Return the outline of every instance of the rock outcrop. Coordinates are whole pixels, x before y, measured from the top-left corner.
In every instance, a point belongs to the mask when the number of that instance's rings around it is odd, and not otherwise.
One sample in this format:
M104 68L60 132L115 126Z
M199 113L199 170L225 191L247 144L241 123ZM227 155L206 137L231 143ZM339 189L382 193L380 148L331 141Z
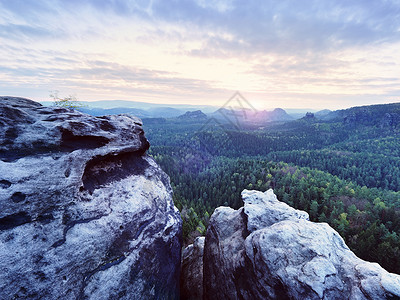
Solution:
M310 121L316 121L316 118L314 113L308 112L307 112L305 116L301 119L303 120Z
M66 108L45 107L33 101L20 98L0 97L0 270L0 299L9 299L173 299L179 297L179 273L181 253L181 221L180 216L172 201L172 191L168 177L145 152L150 147L144 135L140 119L127 115L94 117Z
M204 249L205 237L197 237L194 241L192 245L187 246L183 251L182 256L181 279L181 299L200 300L203 298L203 255Z
M203 121L208 119L207 115L205 114L200 110L195 110L197 111L187 111L185 114L178 116L178 119L183 120L188 120Z
M217 208L211 218L206 236L203 259L204 265L204 299L400 299L400 276L389 273L375 263L366 262L355 256L346 245L338 233L325 223L314 223L309 221L307 213L296 210L277 200L272 190L266 192L250 191L245 190L242 194L245 207L236 210L226 207Z

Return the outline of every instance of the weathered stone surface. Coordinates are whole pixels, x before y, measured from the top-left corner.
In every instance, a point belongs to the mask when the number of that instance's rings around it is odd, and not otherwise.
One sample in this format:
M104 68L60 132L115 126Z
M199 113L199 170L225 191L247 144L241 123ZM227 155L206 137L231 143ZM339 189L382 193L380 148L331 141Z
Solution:
M93 117L69 109L44 107L27 99L1 97L0 102L0 267L0 299L24 298L37 299L128 299L178 298L181 239L181 221L180 216L172 201L172 190L167 176L145 152L149 146L143 132L140 120L128 115Z
M309 222L307 213L296 210L277 200L272 190L266 192L250 191L242 192L244 207L238 210L222 207L218 208L211 217L209 227L207 231L203 258L204 264L204 299L398 299L400 295L400 276L386 271L377 264L366 262L358 258L351 252L337 232L327 224Z
M181 290L181 299L200 300L203 298L203 256L205 237L199 237L194 240L193 244L188 246L183 250L182 257L181 278L180 282Z
M253 191L245 190L242 192L242 196L244 203L244 212L247 217L247 228L250 232L267 227L284 220L295 220L302 219L309 220L309 216L306 212L294 209L285 203L278 200L272 189L271 189L262 194L258 191Z

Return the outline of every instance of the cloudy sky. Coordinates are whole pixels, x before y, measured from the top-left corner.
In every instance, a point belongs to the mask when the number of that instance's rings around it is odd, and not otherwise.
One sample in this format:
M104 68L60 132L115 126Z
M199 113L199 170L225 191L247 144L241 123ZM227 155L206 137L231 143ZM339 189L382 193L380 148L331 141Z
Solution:
M221 105L236 91L240 91L256 108L278 107L339 108L376 103L400 102L400 0L272 0L148 0L48 0L0 0L0 94L26 97L37 100L49 100L50 91L59 89L61 97L73 94L80 100L120 99L161 103L183 103Z

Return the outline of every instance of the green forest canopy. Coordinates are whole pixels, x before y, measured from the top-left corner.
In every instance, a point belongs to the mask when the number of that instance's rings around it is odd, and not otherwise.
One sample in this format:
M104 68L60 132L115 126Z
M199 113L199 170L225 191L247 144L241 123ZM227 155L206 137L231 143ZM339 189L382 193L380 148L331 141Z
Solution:
M341 119L332 121L301 120L260 129L242 130L222 130L217 126L202 130L203 122L189 121L163 120L144 122L145 131L152 146L149 152L156 160L170 177L174 193L174 200L182 215L184 239L186 244L191 243L195 237L205 233L209 218L216 207L223 205L237 209L243 205L240 194L243 189L254 189L264 191L272 187L279 199L298 209L307 210L312 221L328 223L339 232L351 249L361 258L379 263L390 272L400 273L400 143L398 126L385 127L368 119L368 124L357 124L345 122Z

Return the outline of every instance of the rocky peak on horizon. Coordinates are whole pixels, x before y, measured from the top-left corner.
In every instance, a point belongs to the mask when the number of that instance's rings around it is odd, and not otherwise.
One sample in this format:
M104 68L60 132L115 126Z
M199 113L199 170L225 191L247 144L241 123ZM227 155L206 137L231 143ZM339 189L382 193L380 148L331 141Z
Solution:
M316 117L315 116L314 113L308 112L307 112L304 118L308 119L312 119Z
M205 120L208 118L206 114L204 114L201 110L197 110L195 111L187 111L185 114L178 116L178 119L185 120Z
M276 108L270 111L264 110L261 111L253 109L245 108L228 108L222 107L212 114L212 117L223 120L229 120L234 123L239 122L237 123L248 124L261 125L266 124L272 122L284 122L294 120L294 118L287 113L284 109L280 108Z

